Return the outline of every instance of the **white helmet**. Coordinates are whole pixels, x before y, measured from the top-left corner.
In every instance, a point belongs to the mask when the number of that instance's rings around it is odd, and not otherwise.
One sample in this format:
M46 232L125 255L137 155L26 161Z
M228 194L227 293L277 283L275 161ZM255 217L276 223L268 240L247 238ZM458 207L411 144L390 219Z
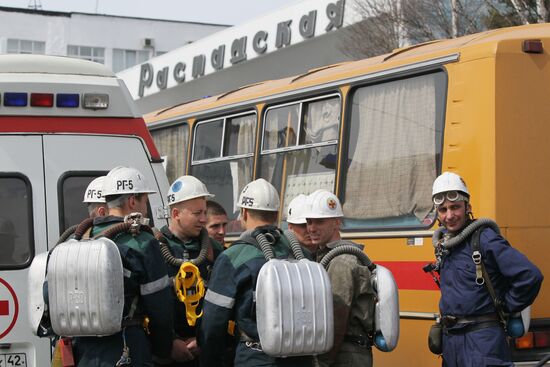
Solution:
M303 194L300 194L291 200L288 206L287 213L287 222L294 224L303 224L307 223L306 218L304 215L306 211L307 196Z
M153 193L157 192L151 189L142 173L135 168L119 166L112 169L105 177L103 185L103 197L113 195L147 193Z
M307 198L307 211L305 215L306 218L331 218L342 217L344 216L340 202L336 195L326 190L322 190L320 189L310 194Z
M262 178L260 178L251 182L244 187L239 197L237 205L238 207L242 208L267 211L278 211L279 207L279 196L276 189L269 182Z
M204 183L192 176L186 175L178 178L171 186L168 191L167 195L167 199L168 205L172 205L180 202L190 200L195 198L204 197L214 197L214 195L210 194L207 189Z
M464 193L469 198L470 194L463 179L458 175L454 173L450 172L444 172L436 178L433 184L432 193L432 198L437 194L452 191L456 191Z
M106 176L100 176L91 181L86 190L84 196L83 203L105 203L106 201L102 195L103 185Z

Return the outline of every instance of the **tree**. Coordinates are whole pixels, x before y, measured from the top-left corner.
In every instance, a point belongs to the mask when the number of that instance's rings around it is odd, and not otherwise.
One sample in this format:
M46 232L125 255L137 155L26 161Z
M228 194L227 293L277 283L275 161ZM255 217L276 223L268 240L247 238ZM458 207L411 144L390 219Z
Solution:
M374 56L390 52L396 48L444 38L452 38L496 28L538 22L545 22L548 17L548 9L550 0L356 0L352 5L363 20L347 28L344 33L341 51L354 58L361 58Z

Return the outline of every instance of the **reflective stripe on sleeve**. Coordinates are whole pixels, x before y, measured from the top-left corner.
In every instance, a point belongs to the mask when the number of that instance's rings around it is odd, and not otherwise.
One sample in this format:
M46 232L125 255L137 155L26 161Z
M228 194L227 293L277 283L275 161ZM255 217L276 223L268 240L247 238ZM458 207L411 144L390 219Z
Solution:
M206 293L205 298L205 300L211 303L224 308L230 309L234 306L235 302L235 299L215 292L209 289Z
M140 292L143 296L151 294L161 290L169 286L169 279L167 275L155 281L149 283L143 284L140 287Z

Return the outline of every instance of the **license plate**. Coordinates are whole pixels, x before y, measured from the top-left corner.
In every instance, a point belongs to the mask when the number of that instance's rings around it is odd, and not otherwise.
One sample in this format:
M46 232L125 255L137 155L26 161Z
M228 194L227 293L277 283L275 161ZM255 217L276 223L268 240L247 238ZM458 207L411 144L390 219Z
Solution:
M27 365L26 358L26 354L24 353L8 353L4 354L0 354L0 367L26 367Z

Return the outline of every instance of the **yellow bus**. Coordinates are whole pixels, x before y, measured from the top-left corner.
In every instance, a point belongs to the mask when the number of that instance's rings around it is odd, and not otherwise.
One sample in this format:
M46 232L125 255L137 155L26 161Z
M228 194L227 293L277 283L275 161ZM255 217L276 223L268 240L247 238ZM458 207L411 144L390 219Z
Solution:
M442 361L428 351L427 334L438 310L439 292L431 276L422 271L423 266L434 259L431 235L438 226L431 200L431 183L441 171L454 171L464 177L471 192L474 215L496 220L506 238L549 276L550 260L550 212L545 205L550 203L550 23L494 30L451 40L436 41L395 50L387 55L313 69L301 75L249 85L218 95L174 106L149 114L145 118L159 151L164 157L170 181L183 174L191 174L202 180L228 212L232 231L238 231L236 200L243 185L258 177L266 178L280 191L282 203L280 222L284 227L286 205L298 193L307 194L319 188L331 189L342 200L345 216L341 236L364 244L370 258L392 270L399 288L401 323L399 346L391 353L374 352L376 366L437 366ZM511 340L515 361L537 361L550 351L550 284L546 281L532 309L531 333L520 340Z

